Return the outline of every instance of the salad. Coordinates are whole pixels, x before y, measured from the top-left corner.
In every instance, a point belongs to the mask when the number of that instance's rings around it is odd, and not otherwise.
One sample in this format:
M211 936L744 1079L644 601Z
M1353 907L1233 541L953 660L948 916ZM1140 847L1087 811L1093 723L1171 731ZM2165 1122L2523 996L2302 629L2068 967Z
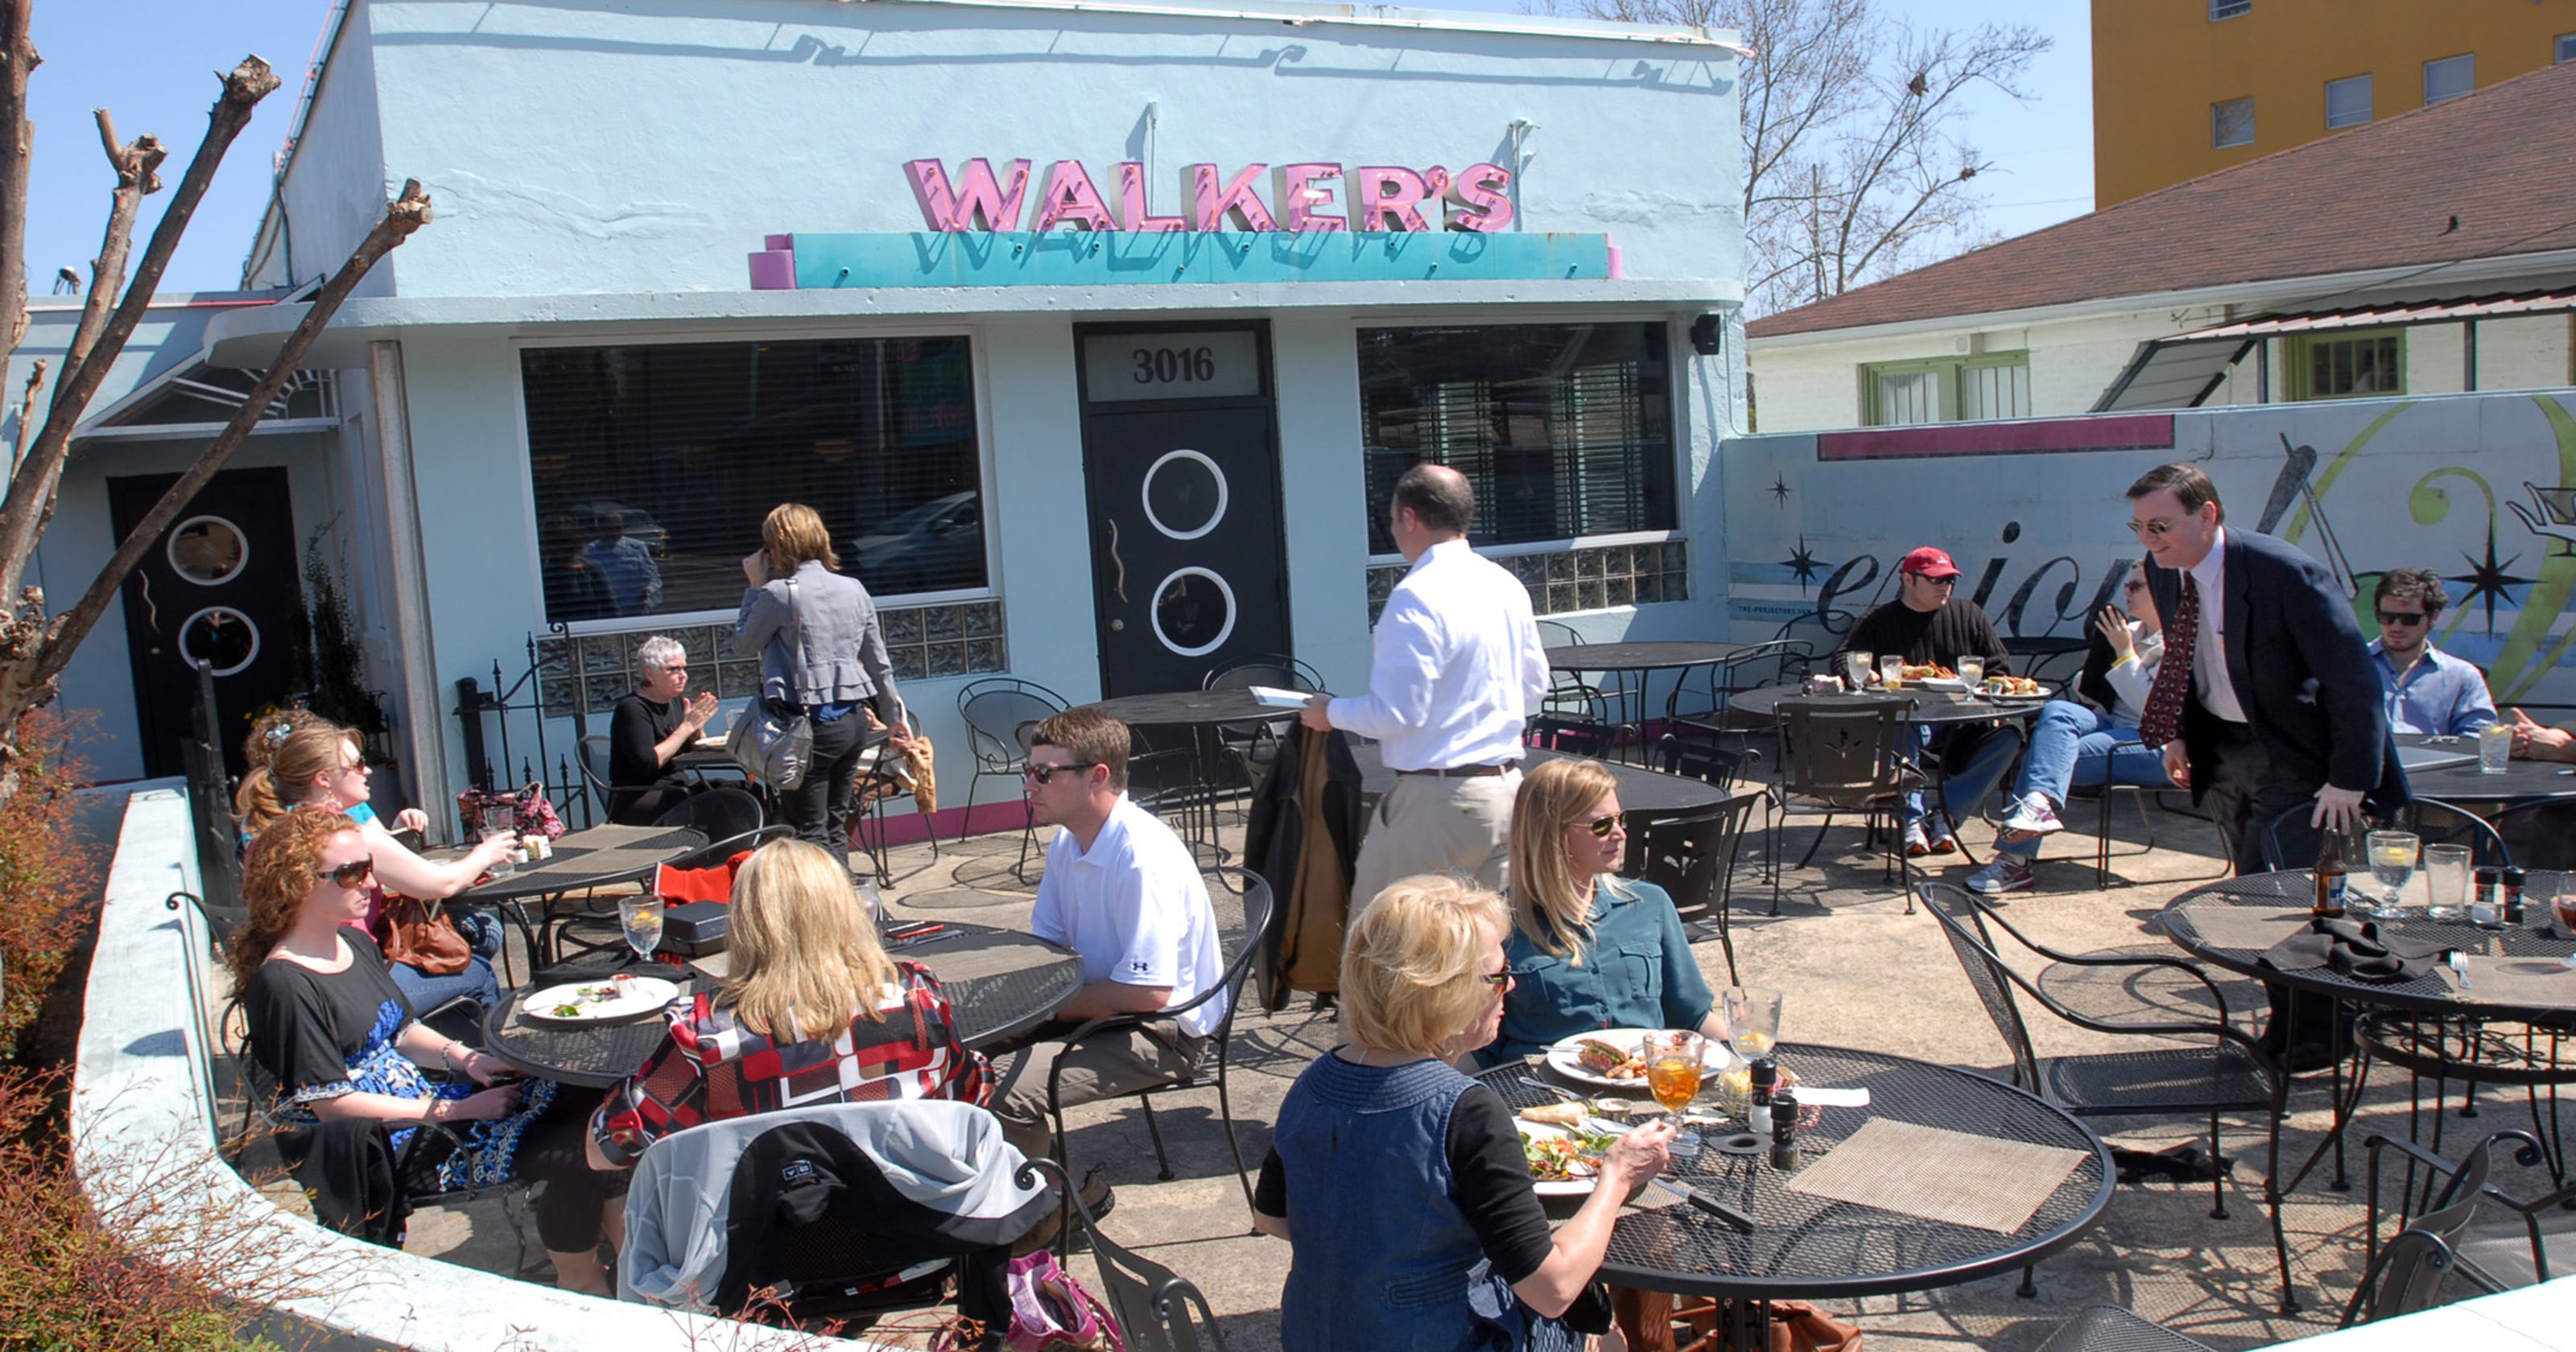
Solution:
M635 979L630 975L620 974L607 981L574 987L568 999L562 1000L548 1007L545 1012L557 1018L571 1018L581 1016L590 1005L618 1000L626 994L628 987L624 983L630 983Z
M1615 1138L1611 1133L1591 1128L1574 1128L1562 1132L1539 1135L1523 1129L1519 1134L1533 1182L1585 1181L1598 1177L1602 1160Z

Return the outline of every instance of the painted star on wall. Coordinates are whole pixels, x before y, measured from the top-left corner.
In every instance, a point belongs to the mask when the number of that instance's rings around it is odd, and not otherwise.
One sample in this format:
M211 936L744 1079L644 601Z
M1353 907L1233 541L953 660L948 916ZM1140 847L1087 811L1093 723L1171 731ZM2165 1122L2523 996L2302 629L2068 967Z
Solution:
M2462 609L2483 599L2486 635L2492 637L2497 602L2513 603L2510 587L2532 584L2534 579L2509 574L2505 570L2518 561L2518 554L2498 564L2494 534L2491 528L2483 561L2463 554L2473 571L2469 574L2448 579L2467 585L2467 591L2455 601Z
M1800 583L1803 593L1823 569L1801 534L1798 546L1791 558L1783 561L1783 566L1789 568Z
M1784 507L1787 499L1793 491L1785 482L1785 477L1775 472L1775 483L1767 490L1775 497L1775 504Z

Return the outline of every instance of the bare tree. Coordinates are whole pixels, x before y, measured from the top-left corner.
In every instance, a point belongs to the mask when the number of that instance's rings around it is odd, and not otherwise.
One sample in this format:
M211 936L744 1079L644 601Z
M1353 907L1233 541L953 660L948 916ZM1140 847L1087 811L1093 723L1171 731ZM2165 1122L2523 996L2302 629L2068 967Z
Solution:
M266 62L252 55L224 76L205 136L158 222L129 283L126 268L142 198L159 190L164 149L154 136L122 142L106 109L95 116L114 181L101 251L39 431L29 440L24 429L36 423L46 363L36 362L26 385L20 442L26 447L0 500L0 800L15 792L16 731L23 716L53 699L60 674L151 545L241 445L343 301L377 261L430 219L430 200L417 181L407 182L399 199L315 295L269 369L194 463L131 530L70 611L48 616L41 589L21 584L53 514L74 430L149 306L173 254L221 161L260 103L281 84ZM26 118L28 74L41 62L29 37L33 0L0 0L0 341L0 370L23 338L28 324L25 239L30 133Z
M1584 14L1634 22L1736 29L1755 53L1740 65L1748 313L1757 315L1808 303L1982 243L1978 223L1984 201L1972 182L1993 167L1957 129L1963 94L1981 84L2026 101L2020 80L2052 40L2026 24L1918 32L1878 10L1872 0L1575 0Z

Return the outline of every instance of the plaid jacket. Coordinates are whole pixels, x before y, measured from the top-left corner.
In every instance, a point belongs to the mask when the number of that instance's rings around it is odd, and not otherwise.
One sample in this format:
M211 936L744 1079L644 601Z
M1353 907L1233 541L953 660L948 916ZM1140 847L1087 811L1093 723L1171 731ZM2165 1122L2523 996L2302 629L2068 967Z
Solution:
M715 1007L713 991L694 995L669 1006L670 1034L641 1070L613 1089L593 1119L592 1131L606 1159L622 1167L634 1163L655 1139L701 1123L816 1103L938 1098L982 1104L990 1090L985 1059L956 1040L949 1004L936 978L920 965L898 961L899 985L882 990L877 1006L883 1022L859 1014L834 1038L778 1044L738 1023L731 1012Z

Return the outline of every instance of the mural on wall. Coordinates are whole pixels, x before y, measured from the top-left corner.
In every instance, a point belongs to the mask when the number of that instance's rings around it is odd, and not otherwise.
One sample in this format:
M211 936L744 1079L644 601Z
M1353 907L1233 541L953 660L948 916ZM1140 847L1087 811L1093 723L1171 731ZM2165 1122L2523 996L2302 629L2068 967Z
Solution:
M2352 599L2364 636L2375 636L2369 592L2385 570L2426 567L2446 578L2452 596L2437 639L2444 650L2484 667L2499 703L2576 704L2576 613L2576 393L2523 392L1760 437L1729 441L1724 448L1732 639L1805 636L1826 647L1863 612L1895 594L1895 562L1916 545L1941 545L1967 574L1959 594L1982 605L2007 637L2083 637L2089 615L2116 599L2120 578L2139 553L2126 526L2125 487L2145 469L2170 460L2200 461L2217 483L2232 525L2274 534L2318 556Z

